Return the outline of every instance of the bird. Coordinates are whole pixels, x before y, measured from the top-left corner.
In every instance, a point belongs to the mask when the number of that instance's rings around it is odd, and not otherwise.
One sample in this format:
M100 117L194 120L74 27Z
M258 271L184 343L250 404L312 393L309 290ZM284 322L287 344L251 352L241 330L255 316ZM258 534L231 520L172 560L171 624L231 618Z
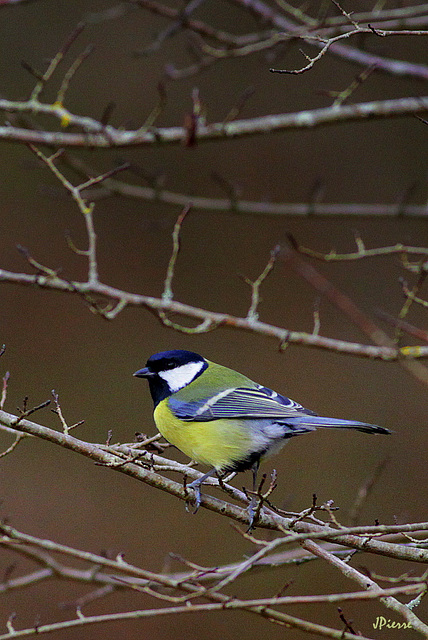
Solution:
M373 434L391 434L387 428L353 420L322 417L289 398L253 381L244 375L232 369L213 362L194 352L185 350L170 350L154 354L146 361L146 366L136 371L133 376L147 379L154 406L154 418L156 426L165 439L195 461L211 467L209 471L188 485L195 493L195 513L201 504L201 484L209 477L216 474L220 477L231 472L251 470L253 477L253 493L256 489L257 474L261 460L278 452L289 438L321 428L337 428L352 429ZM254 523L254 497L248 508L251 529Z

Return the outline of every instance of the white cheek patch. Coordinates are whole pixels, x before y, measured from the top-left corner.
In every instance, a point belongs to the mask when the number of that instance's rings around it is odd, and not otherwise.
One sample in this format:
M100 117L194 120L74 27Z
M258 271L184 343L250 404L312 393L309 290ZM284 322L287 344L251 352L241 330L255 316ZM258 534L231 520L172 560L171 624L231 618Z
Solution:
M175 392L189 384L190 384L195 377L201 370L204 366L204 362L201 361L197 362L190 362L170 370L163 371L158 374L168 385L171 392Z

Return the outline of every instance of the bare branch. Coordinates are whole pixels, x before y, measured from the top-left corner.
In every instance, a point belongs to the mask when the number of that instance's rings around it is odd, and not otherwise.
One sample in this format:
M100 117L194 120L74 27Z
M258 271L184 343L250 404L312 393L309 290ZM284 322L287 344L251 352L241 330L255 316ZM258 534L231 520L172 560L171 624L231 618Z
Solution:
M144 130L124 131L90 118L75 115L58 105L42 104L34 105L29 102L16 102L0 99L0 110L16 113L40 113L49 114L83 129L83 133L71 133L56 131L38 131L6 125L0 127L0 139L5 140L58 147L104 148L115 147L151 146L160 143L164 145L184 143L189 135L185 127L160 128ZM308 129L334 124L408 116L420 114L428 110L428 96L421 96L330 107L287 114L278 114L249 119L215 123L206 125L199 124L197 135L198 144L205 141L247 137L278 131Z
M308 56L304 54L308 61L305 66L291 70L270 68L270 71L274 73L298 75L308 71L330 50L334 50L336 43L357 34L370 33L383 37L400 35L405 36L413 35L418 36L424 36L428 35L428 31L422 30L418 31L414 30L400 30L380 31L369 25L368 27L362 27L354 23L354 30L346 32L330 38L326 39L318 35L312 36L306 35L301 37L307 42L318 45L322 43L319 53L313 57ZM381 60L385 63L385 59L380 59L372 56L370 62L366 67L373 68L382 68ZM266 41L265 48L269 48L275 43L272 37L270 41ZM258 48L263 49L262 43ZM278 34L276 41L280 39Z
M172 283L174 275L176 261L180 250L180 235L182 223L192 207L189 203L179 215L175 224L172 236L173 240L173 247L167 270L167 275L165 280L164 289L162 296L162 299L170 301L173 300Z
M424 65L386 58L344 45L340 42L335 41L328 47L329 53L345 60L361 65L365 68L374 65L381 71L391 74L403 77L416 77L428 79L428 67ZM251 12L265 24L270 24L275 27L290 34L301 36L303 40L307 40L301 30L303 27L290 20L280 13L275 11L261 0L230 0L235 4ZM322 50L325 46L325 39L318 35L318 41L310 34L307 42ZM341 19L347 20L344 16L340 16ZM368 30L373 33L371 29Z
M385 348L391 348L395 344L394 341L360 310L350 297L340 291L320 273L315 270L312 266L298 259L290 253L284 255L284 259L288 261L292 267L296 271L318 291L324 295L355 323L365 335L369 336L373 343ZM419 362L415 361L400 359L399 363L403 367L417 379L424 384L428 386L428 369ZM404 354L409 347L404 347ZM359 251L363 250L360 245Z
M372 640L364 635L340 631L304 620L275 610L267 607L285 604L284 598L276 598L243 601L230 598L219 603L195 604L163 608L140 610L94 616L85 616L78 610L77 618L61 622L40 625L16 631L11 627L7 634L0 635L0 640L9 640L23 636L28 636L68 629L84 627L90 625L118 621L132 620L190 613L229 610L246 610L260 615L270 621L282 624L324 637L340 640ZM370 599L370 596L362 598L362 592L357 592L356 597L350 598L343 597L345 594L338 594L337 600L334 593L327 602L336 602L346 600ZM290 604L319 602L314 595L312 600L296 600ZM409 594L415 591L410 586L400 588L402 593L407 588ZM391 589L378 592L377 596L394 591ZM211 600L215 596L211 595Z
M59 403L59 395L52 389L52 395L55 403L55 407L52 411L57 414L60 420L63 430L66 435L73 429L83 424L85 420L82 420L70 426L67 424L63 415L61 407Z
M394 533L406 533L428 531L428 523L364 526L335 529L328 525L321 526L293 518L281 517L263 508L256 526L283 532L292 528L293 533L289 533L282 540L282 545L314 538L329 540L333 538L338 544L403 560L424 563L428 562L428 550L411 546L391 543L372 538L374 534L382 535ZM84 441L30 421L25 418L0 411L0 423L17 431L30 434L81 454L96 462L164 491L179 498L185 502L188 498L186 490L183 485L150 470L144 462L134 459L126 464L116 465L123 460L119 451ZM206 494L202 494L202 506L234 520L248 525L248 513L245 509ZM155 463L167 464L168 469L185 470L190 477L197 477L201 474L190 467L160 457L150 452L149 457ZM248 501L243 493L230 486L236 497L247 505ZM51 543L46 542L46 549L51 550ZM31 542L30 537L26 541ZM62 549L55 547L57 551Z
M0 458L4 457L9 454L13 452L21 441L28 434L18 433L16 436L14 441L7 449L0 453Z
M84 24L80 23L68 37L58 52L50 62L49 66L36 85L30 96L29 103L38 104L38 99L46 84L49 80L71 46L78 37L84 28Z
M69 86L71 80L79 68L92 52L94 47L90 44L76 59L70 67L64 76L59 90L56 99L55 103L62 106L65 96L67 90ZM66 120L62 122L62 126L67 126L68 122Z
M18 552L26 554L65 576L68 570L54 561L46 553L54 552L91 562L97 569L86 574L88 579L113 585L132 586L153 596L175 602L183 601L183 596L169 596L155 590L152 586L157 584L174 588L178 587L191 597L196 596L209 599L208 605L192 605L185 596L186 605L179 607L114 614L114 616L88 618L80 614L77 619L62 624L74 626L78 624L102 622L155 615L177 614L192 607L192 611L216 610L217 605L222 608L245 609L264 616L269 620L279 621L304 630L334 638L344 637L357 638L351 634L339 636L336 631L279 612L272 608L280 604L289 604L317 602L336 602L355 599L378 598L386 605L402 615L418 632L425 633L425 626L409 608L395 600L394 594L418 594L412 601L417 602L426 590L425 582L415 582L391 589L381 589L377 584L312 541L313 537L327 541L333 537L337 543L370 552L413 561L427 563L426 552L418 546L393 544L372 538L386 533L399 532L428 531L428 523L416 523L409 525L380 525L369 527L349 527L309 524L300 519L290 519L273 516L263 508L260 514L258 526L267 527L282 532L284 536L266 543L249 560L245 560L232 569L212 588L204 589L199 583L199 574L178 579L164 574L155 574L126 563L121 557L114 560L81 551L47 540L28 536L6 525L1 526L2 535L0 544L9 547L19 540ZM254 566L277 546L300 542L305 548L321 557L369 590L366 596L362 592L316 596L278 597L244 601L221 594L220 589L236 580L240 575ZM113 453L93 444L85 442L21 418L0 411L0 421L4 424L15 427L21 433L27 433L43 438L87 456L96 461L102 461L113 469L178 495L185 500L185 488L146 469L136 458L121 465L114 464L119 452ZM228 503L203 495L203 505L225 515L240 521L242 510ZM99 567L115 570L124 576L150 582L137 584L112 576L108 578L99 576ZM55 626L45 624L44 632L54 630ZM73 579L82 580L83 574L80 570ZM211 570L204 568L201 575L211 574ZM43 579L39 576L32 576L31 580ZM30 576L24 582L30 585ZM150 454L155 460L159 457ZM210 576L215 579L215 572Z
M379 593L380 589L376 582L333 555L312 541L303 542L304 547L312 552L316 555L325 559L332 565L337 568L347 577L355 581L366 589ZM400 614L410 624L413 629L426 636L428 633L428 626L424 623L405 605L392 596L381 597L381 602L390 609Z
M393 245L382 247L378 247L371 249L366 249L360 238L357 243L358 251L349 253L339 253L335 250L331 250L327 253L320 252L301 245L293 238L295 237L288 235L289 238L292 243L294 249L300 253L326 262L337 261L352 261L372 257L391 255L428 255L428 248L406 245L399 243Z
M3 381L2 391L1 395L0 404L0 409L4 409L5 401L6 403L8 381L10 377L10 373L7 371L4 376L2 381Z
M249 213L253 215L266 216L307 217L311 216L326 217L340 216L345 217L351 216L392 217L404 216L409 217L426 217L428 212L426 205L407 205L403 208L399 205L389 204L345 203L341 204L316 202L306 203L277 203L266 201L250 201L239 198L235 193L233 199L212 198L183 194L159 188L141 186L108 179L102 188L87 192L88 197L95 200L117 194L128 198L159 202L171 205L185 206L189 201L197 209L235 213ZM69 165L78 168L78 164L72 159ZM71 158L67 156L67 164Z
M77 186L72 185L71 183L57 167L55 163L58 153L47 156L34 146L29 144L29 148L42 162L46 164L51 171L71 195L84 217L88 238L88 248L85 255L88 257L88 282L98 283L98 269L96 251L96 236L93 221L93 210L94 206L92 203L88 204L81 195L81 191L88 186L101 182L112 173L111 171L104 175L89 180ZM127 165L123 165L112 171L116 172L126 168Z
M386 465L389 461L388 459L384 459L377 465L371 474L358 489L356 497L352 506L349 512L349 519L352 525L356 525L358 521L359 515L362 507L375 486Z
M386 312L378 308L375 312L377 316L387 322L390 326L394 327L401 332L405 332L421 341L428 343L428 332L424 330L414 326L408 322L404 321L399 318L397 318ZM412 298L413 302L417 302L417 298Z
M248 318L216 312L175 301L168 301L158 298L124 291L99 282L84 282L70 281L55 277L11 272L0 268L0 283L5 282L46 289L60 291L81 296L97 295L120 303L120 311L125 305L144 307L155 312L163 311L201 320L198 332L208 330L214 327L228 326L274 338L282 344L296 344L304 346L314 347L357 356L393 361L404 359L426 358L428 354L428 346L382 346L370 345L331 338L301 331L290 330L256 320L249 323ZM115 316L110 311L102 315L107 318Z
M188 18L190 17L186 15L184 21L180 9L176 9L152 0L131 0L132 3L155 14L178 21L174 24L181 22L181 26L190 29L193 33L198 33L203 36L230 46L236 46L245 39L247 43L251 37L258 38L258 35L251 36L247 35L241 37L233 35L222 30L218 30L203 22ZM165 32L148 48L141 52L137 52L138 55L144 55L155 50L167 36L175 34L170 32Z
M402 283L402 288L404 293L407 297L409 299L413 301L418 304L424 308L428 308L428 301L425 300L420 298L419 297L414 295L413 291L410 290L405 282Z
M258 320L259 314L257 310L260 302L260 288L262 284L266 279L273 269L281 248L278 244L271 252L271 256L265 268L255 281L245 278L245 282L250 285L252 291L251 296L251 304L247 315L248 321Z
M175 224L172 236L173 240L173 247L172 252L167 269L167 273L164 284L164 290L162 294L162 300L169 302L173 301L172 282L174 275L176 262L180 249L180 235L182 223L192 207L188 203L180 214ZM191 334L204 333L212 330L218 326L215 322L208 318L206 318L199 324L195 327L188 327L172 321L163 310L159 310L158 313L159 318L164 325L182 333Z

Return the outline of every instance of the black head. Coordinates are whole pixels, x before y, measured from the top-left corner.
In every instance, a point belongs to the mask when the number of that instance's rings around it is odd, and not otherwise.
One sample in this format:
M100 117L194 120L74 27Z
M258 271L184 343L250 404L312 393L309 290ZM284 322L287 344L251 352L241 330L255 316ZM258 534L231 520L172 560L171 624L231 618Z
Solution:
M133 376L147 378L149 383L151 393L155 406L162 400L189 384L203 372L207 368L208 363L203 357L196 353L183 350L173 350L156 353L147 360L146 367L135 372Z

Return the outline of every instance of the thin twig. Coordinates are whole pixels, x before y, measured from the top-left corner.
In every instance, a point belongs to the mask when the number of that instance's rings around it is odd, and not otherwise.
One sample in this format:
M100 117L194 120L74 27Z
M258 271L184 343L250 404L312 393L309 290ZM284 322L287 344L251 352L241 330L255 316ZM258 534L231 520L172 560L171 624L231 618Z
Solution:
M85 27L84 23L80 23L68 37L58 52L52 59L49 64L47 69L41 77L32 92L30 98L30 102L37 103L40 95L45 86L64 57L74 42L78 37Z
M370 494L375 486L389 460L390 459L386 458L377 464L373 471L358 489L354 502L349 511L349 518L351 525L356 525L358 521L359 515L362 507L367 498Z
M180 248L180 234L183 221L191 209L191 204L189 203L182 211L178 217L174 226L173 235L172 233L173 244L172 253L168 265L164 286L164 290L162 294L162 299L168 301L173 300L172 282L174 275L175 267Z
M2 380L3 383L2 388L0 403L0 409L3 410L6 401L7 393L8 382L10 377L10 373L7 371L4 376Z
M89 45L76 59L67 71L63 78L62 82L55 101L58 105L62 105L65 97L66 92L69 86L71 80L79 68L92 52L94 48L93 45ZM63 126L68 123L63 122Z
M28 434L21 433L17 433L14 441L7 449L0 453L0 458L2 458L9 454L13 452L21 441Z
M259 319L258 306L260 302L260 287L272 271L280 251L281 248L278 244L271 252L270 258L264 269L256 280L252 282L249 278L245 278L245 282L251 286L251 304L247 314L247 317L250 322Z

